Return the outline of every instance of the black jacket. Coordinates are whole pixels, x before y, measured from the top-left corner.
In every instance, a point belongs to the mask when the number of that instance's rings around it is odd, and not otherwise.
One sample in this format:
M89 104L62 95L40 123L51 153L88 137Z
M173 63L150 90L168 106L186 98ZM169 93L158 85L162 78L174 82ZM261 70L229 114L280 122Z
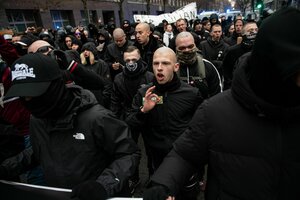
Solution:
M144 46L140 44L137 41L133 44L139 49L141 56L142 60L147 63L148 67L148 71L154 72L153 71L152 67L153 57L154 53L158 48L163 46L157 39L152 36L154 35L150 35L149 38L149 42Z
M201 44L201 49L203 57L213 63L214 65L217 69L220 75L223 76L222 63L223 63L224 55L227 50L229 46L229 45L225 43L222 39L218 42L214 42L210 37L205 41L202 41Z
M241 43L229 47L225 55L223 62L222 68L224 73L223 72L224 78L224 90L229 89L231 86L232 79L233 77L233 73L235 69L235 65L240 56L252 50L251 46L250 48L242 43Z
M201 93L204 98L208 98L216 94L221 92L221 79L217 70L212 63L205 59L202 59L204 63L206 75L207 88L204 88L197 85L195 80L193 86L198 87ZM180 69L179 67L180 73L180 77L187 77L189 73L189 78L193 79L193 77L199 77L199 72L198 61L197 61L191 65L180 63ZM191 84L192 80L188 80Z
M198 89L190 86L183 82L182 81L179 88L175 90L170 92L160 93L156 90L155 93L162 98L162 103L155 106L152 110L147 113L141 113L140 108L143 104L143 98L148 88L152 87L152 83L147 85L146 87L140 89L135 97L134 97L132 105L132 109L128 116L126 120L130 127L138 128L142 131L144 138L145 142L149 145L150 149L158 151L164 156L169 152L172 147L173 142L181 135L186 128L194 113L199 104L203 101Z
M48 186L68 188L72 188L78 184L88 180L95 180L101 184L107 192L108 196L112 196L120 192L127 183L129 177L134 173L135 169L138 165L140 156L137 146L130 137L130 133L128 127L125 123L114 118L111 112L107 110L97 103L95 97L87 90L83 90L77 87L72 89L76 96L74 100L80 100L80 105L73 109L69 115L55 120L39 119L32 117L30 125L30 130L32 146L35 158L40 161L45 176L45 180ZM10 160L5 161L2 165L7 169L13 166L15 170L20 171L31 160L32 151L28 150L27 151Z
M130 109L132 105L132 101L137 91L137 90L151 82L152 82L154 76L152 72L147 71L147 66L145 63L142 67L141 71L138 75L133 77L129 77L127 76L125 71L124 71L116 76L113 85L113 89L111 97L111 110L117 118L124 120L125 120L126 116L126 114Z
M237 43L237 38L241 36L241 35L238 34L234 31L232 35L229 37L224 38L224 42L228 44L230 46L236 45Z
M126 41L126 42L122 47L118 47L114 42L108 45L107 48L106 52L104 56L104 61L106 61L109 67L110 73L113 81L115 77L115 76L123 70L121 66L119 69L120 70L115 70L112 68L112 64L116 62L118 62L124 66L125 66L125 61L123 60L123 56L124 52L127 48L129 46L133 45L133 42L131 41Z

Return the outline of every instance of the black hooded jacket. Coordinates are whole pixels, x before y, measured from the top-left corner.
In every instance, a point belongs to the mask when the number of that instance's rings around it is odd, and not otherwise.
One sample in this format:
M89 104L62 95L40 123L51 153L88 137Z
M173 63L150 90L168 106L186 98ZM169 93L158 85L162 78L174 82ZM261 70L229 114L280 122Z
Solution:
M105 189L109 197L119 193L127 183L128 178L133 174L139 162L139 152L137 147L130 137L128 126L123 122L114 118L111 112L98 104L92 93L77 86L74 86L70 89L74 95L74 99L70 104L74 102L81 102L69 109L66 115L56 119L44 119L32 117L30 125L30 129L32 149L28 149L17 156L5 161L2 165L11 175L18 173L34 160L39 160L45 176L45 180L48 186L67 188L71 188L88 180L94 180L100 183ZM7 170L13 168L14 170Z
M106 62L101 59L98 59L97 49L96 48L94 44L95 43L87 42L89 43L84 44L82 48L82 51L87 50L91 51L93 53L94 57L94 61L91 60L91 55L89 58L89 62L85 63L86 64L82 63L87 69L94 72L98 75L102 77L103 77L103 82L99 82L99 84L104 84L102 89L94 90L90 90L93 92L97 99L99 103L107 108L109 108L111 92L112 90L112 84L110 75L109 68ZM81 55L81 59L83 57L82 53Z
M194 170L208 163L208 176L206 191L206 200L227 199L261 200L270 199L297 199L300 194L298 184L300 177L299 136L300 104L300 92L290 85L293 76L300 68L299 62L300 42L297 36L292 34L295 30L287 28L295 23L300 23L300 11L293 8L288 8L280 11L267 19L262 25L258 33L252 54L245 54L241 59L235 73L231 89L213 97L203 103L196 112L187 130L175 143L173 149L152 179L155 182L167 186L174 194ZM274 31L279 23L287 25L280 31ZM290 101L286 98L295 98ZM280 84L284 85L278 88Z

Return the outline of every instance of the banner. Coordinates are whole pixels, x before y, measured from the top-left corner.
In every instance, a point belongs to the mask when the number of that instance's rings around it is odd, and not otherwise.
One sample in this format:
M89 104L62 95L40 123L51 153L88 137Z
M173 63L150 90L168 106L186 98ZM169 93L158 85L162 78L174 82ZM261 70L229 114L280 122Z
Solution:
M197 11L196 2L193 2L171 13L166 13L159 15L134 15L134 20L136 23L138 19L141 22L145 22L154 24L156 26L160 24L164 19L168 21L170 23L177 22L175 21L181 18L184 18L188 20L195 19L197 15Z
M34 200L80 200L77 198L70 198L71 190L67 189L51 187L42 186L27 184L15 182L0 180L0 188L1 200L20 200L22 199L27 200L25 199ZM142 200L142 198L121 198L117 197L115 198L111 198L108 200Z

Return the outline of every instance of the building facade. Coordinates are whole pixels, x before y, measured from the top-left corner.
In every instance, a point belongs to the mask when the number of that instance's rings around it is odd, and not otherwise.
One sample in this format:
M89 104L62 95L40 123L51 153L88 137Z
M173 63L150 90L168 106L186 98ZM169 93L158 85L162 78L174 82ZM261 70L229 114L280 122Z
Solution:
M26 28L31 26L55 29L69 25L73 26L84 25L91 23L98 25L102 24L106 24L112 20L117 26L120 26L120 7L119 0L86 0L86 9L84 9L83 0L10 0L8 1L0 0L0 29L8 27L14 28L16 31L21 32L26 30ZM123 18L133 22L133 14L147 14L147 1L149 6L151 15L156 15L165 12L171 12L191 2L188 0L124 0L123 5ZM85 18L85 13L88 13L88 19ZM165 1L165 6L162 5Z

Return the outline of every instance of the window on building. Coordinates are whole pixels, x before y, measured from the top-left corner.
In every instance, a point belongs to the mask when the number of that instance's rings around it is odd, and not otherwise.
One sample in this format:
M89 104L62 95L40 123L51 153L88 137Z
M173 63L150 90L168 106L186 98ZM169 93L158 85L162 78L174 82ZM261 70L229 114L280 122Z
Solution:
M134 15L138 14L138 11L132 11L133 16Z
M140 14L145 15L146 15L146 11L140 11Z
M41 22L39 14L37 10L12 10L8 9L6 10L6 14L9 24L9 26L15 29L16 31L21 32L22 32L26 31L27 27L30 27L35 26L33 27L41 26Z
M98 21L97 13L96 10L89 10L88 12L89 18L87 21L84 10L82 10L80 11L82 20L81 23L82 25L86 25L86 26L90 23L97 23Z
M72 14L72 11L58 10L51 10L50 12L51 14L53 26L56 29L60 29L58 28L63 27L67 25L71 25L71 21L70 18Z

